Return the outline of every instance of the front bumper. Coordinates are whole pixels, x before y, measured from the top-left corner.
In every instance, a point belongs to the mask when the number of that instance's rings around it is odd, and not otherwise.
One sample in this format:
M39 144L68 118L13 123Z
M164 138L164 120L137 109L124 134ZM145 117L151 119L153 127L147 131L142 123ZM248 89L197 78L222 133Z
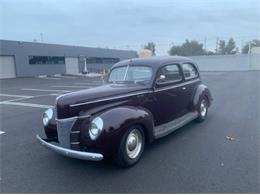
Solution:
M59 154L69 157L78 159L87 160L95 161L99 161L103 159L103 155L99 153L95 153L85 152L78 151L65 148L49 143L45 141L38 135L36 135L36 139L40 142L40 144L44 146L48 149L57 152Z

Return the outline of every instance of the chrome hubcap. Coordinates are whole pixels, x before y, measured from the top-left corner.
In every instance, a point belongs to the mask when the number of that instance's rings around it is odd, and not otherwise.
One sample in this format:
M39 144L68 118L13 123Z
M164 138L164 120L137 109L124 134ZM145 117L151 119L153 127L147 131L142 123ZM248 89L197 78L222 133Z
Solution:
M200 106L200 113L202 117L205 117L207 112L207 104L206 100L203 99Z
M132 159L136 158L139 154L141 150L142 144L142 136L139 130L135 129L131 131L128 136L126 140L126 150L128 157Z

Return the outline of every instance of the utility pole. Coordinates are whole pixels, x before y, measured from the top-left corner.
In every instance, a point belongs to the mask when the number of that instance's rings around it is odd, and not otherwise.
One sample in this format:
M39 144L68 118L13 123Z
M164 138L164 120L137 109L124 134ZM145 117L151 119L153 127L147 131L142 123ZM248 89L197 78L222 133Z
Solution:
M252 42L250 40L249 45L249 49L248 53L249 59L249 64L250 70L252 68L251 65L251 52Z
M219 37L216 37L216 47L215 51L216 49L216 54L218 54L218 49L219 41Z
M205 35L204 40L204 49L206 52L207 48L207 37Z

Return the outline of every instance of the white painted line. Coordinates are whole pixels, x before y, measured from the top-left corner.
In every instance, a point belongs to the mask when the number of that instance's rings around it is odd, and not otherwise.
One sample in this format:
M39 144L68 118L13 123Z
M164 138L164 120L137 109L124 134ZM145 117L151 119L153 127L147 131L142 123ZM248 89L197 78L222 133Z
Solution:
M85 86L67 86L67 85L55 85L50 87L57 87L60 88L61 87L61 88L81 88L81 89L84 89L85 88ZM87 86L86 87L87 87Z
M46 94L34 96L30 96L26 97L18 98L10 100L2 101L5 102L17 102L18 101L31 99L36 98L47 96L59 96L64 94L66 93L58 93L56 94Z
M72 84L79 85L92 86L96 86L104 84L101 82L99 83L74 83Z
M56 80L60 80L60 78L47 77L45 78L41 78L44 79Z
M11 97L25 98L32 98L33 96L17 95L9 94L4 94L0 93L0 96Z
M6 102L14 102L18 101L31 99L36 98L47 96L52 95L54 94L42 94L44 95L40 95L29 97L21 98L9 100L6 100ZM56 94L55 94L56 96L58 95ZM59 95L61 95L60 93Z
M44 78L48 76L46 75L39 75L35 77L39 78Z
M83 80L79 82L76 83L90 83L88 82L95 83L102 83L104 81L100 80Z
M35 104L27 103L13 102L6 101L2 101L1 103L0 101L0 104L7 105L23 106L29 107L42 108L47 108L45 109L50 108L54 106L49 105Z
M67 93L65 92L70 92L72 91L64 90L59 90L45 89L41 89L27 88L22 88L21 90L33 91L37 91L50 92L62 92Z
M49 80L47 79L52 80L62 80L60 78L48 77L44 77L39 79L46 79Z
M5 133L6 132L0 131L0 135Z
M35 97L30 97L28 98L21 98L9 100L6 100L6 102L12 102L15 101L13 102L17 101L30 99Z
M76 79L78 77L69 76L55 75L54 76L54 77L63 78L67 78Z

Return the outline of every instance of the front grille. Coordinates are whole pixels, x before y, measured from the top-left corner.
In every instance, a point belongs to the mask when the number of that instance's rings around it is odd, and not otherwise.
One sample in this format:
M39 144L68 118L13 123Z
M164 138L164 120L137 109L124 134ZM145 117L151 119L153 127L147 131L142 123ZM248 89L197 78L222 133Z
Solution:
M70 148L71 146L71 140L70 135L71 137L71 131L73 126L77 119L76 117L72 117L74 118L62 119L57 119L57 128L58 140L61 147Z

